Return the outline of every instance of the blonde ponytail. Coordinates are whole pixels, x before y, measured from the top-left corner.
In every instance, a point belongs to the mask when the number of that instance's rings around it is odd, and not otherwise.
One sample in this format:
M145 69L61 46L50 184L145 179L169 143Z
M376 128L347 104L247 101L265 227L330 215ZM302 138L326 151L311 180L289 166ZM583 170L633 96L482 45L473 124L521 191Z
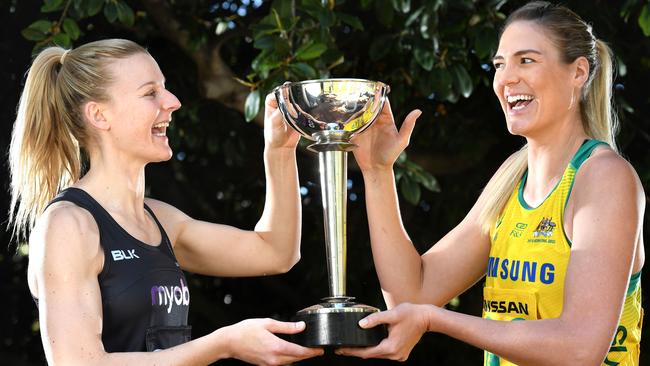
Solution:
M81 149L88 143L89 137L82 113L83 104L88 101L109 101L107 89L113 78L106 67L112 58L123 58L139 52L147 53L142 47L128 40L113 39L89 43L70 51L59 47L48 47L35 58L28 73L24 89L20 99L9 151L9 163L11 178L11 196L9 219L13 236L19 239L27 237L28 232L34 225L37 218L59 191L80 179L81 173Z
M617 151L615 138L618 128L618 119L613 107L612 98L613 68L612 53L607 44L600 40L595 40L595 46L597 53L597 60L590 85L583 86L583 97L581 103L581 108L584 130L590 137L607 142L611 148Z
M488 232L493 224L501 213L513 191L521 179L528 166L528 146L524 145L521 149L509 157L488 183L479 199L478 204L481 208L479 215L478 221L483 232Z

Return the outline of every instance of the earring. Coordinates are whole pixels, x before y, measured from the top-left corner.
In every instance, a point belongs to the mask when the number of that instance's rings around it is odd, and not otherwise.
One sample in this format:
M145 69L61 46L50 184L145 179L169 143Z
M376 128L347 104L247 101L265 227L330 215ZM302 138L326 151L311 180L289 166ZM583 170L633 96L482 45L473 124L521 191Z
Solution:
M572 93L569 108L568 106L568 110L571 110L574 103L574 92L572 89Z

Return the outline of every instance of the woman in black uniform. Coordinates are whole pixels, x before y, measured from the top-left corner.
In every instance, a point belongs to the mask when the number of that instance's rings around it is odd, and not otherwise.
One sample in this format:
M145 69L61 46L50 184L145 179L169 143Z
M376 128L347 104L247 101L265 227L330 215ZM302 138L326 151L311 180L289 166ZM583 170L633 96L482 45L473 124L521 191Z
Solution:
M50 364L203 365L225 358L237 358L254 364L284 364L321 354L322 350L305 348L279 339L274 333L296 333L304 329L304 323L288 323L265 319L251 319L221 329L191 341L186 318L191 296L182 269L196 273L218 276L252 276L286 272L299 260L301 215L294 149L300 137L283 123L274 98L266 98L264 156L267 184L265 209L253 232L193 219L172 206L145 197L144 167L149 163L168 160L173 155L165 135L173 114L181 105L178 99L164 87L165 79L156 62L145 49L130 41L115 39L90 43L71 50L55 47L47 48L36 57L30 69L20 103L11 143L10 158L12 199L11 212L15 233L23 235L30 231L28 284L39 305L41 334L47 360ZM81 177L80 148L89 156L90 169Z

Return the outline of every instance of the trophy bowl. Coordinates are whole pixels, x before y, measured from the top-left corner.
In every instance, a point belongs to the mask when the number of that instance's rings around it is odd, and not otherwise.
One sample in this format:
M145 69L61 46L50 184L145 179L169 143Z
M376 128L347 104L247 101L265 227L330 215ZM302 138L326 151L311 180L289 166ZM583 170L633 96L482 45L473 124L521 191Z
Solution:
M296 82L288 82L278 87L274 91L281 112L286 122L303 136L318 143L310 146L311 151L320 151L324 148L331 149L342 149L346 151L354 146L348 142L352 137L368 128L381 112L387 95L390 90L389 86L381 82L358 79L324 79Z
M374 307L354 302L354 298L346 295L346 247L347 159L347 153L357 147L349 140L368 128L380 114L389 91L388 85L380 82L357 79L323 79L282 84L274 90L279 108L286 122L303 136L316 143L309 146L309 150L318 153L324 217L325 238L330 296L323 298L322 302L299 311L294 317L293 321L306 321L306 330L290 337L293 342L310 347L369 346L378 344L387 334L387 328L383 325L369 329L363 329L358 326L358 320L380 310Z

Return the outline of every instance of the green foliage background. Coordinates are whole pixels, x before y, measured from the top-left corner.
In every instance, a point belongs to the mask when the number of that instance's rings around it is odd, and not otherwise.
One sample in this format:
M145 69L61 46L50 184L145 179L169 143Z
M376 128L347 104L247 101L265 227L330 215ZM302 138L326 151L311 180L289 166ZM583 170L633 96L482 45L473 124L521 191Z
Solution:
M0 0L3 66L0 71L1 121L0 147L6 152L18 100L32 53L51 43L69 47L98 39L114 37L128 38L147 46L167 76L167 86L184 103L168 132L175 152L173 160L147 167L148 194L177 206L194 217L251 229L261 213L264 195L260 109L264 94L283 81L325 77L351 77L381 80L391 85L390 100L399 121L414 107L423 110L409 147L396 166L405 225L420 251L424 251L462 219L497 166L524 141L507 133L500 108L491 90L492 71L488 62L496 49L498 32L507 13L525 2L516 0L359 0L189 1L177 0ZM252 316L288 319L295 311L315 303L327 293L320 191L316 157L301 147L299 167L304 209L302 261L287 275L246 279L210 278L189 274L192 294L191 320L195 337ZM616 101L622 124L619 140L621 151L636 168L647 192L650 188L650 135L648 77L650 70L650 1L644 0L576 1L563 2L593 24L597 36L610 43L617 57ZM12 245L0 250L0 364L44 364L36 314L25 282L26 257ZM370 254L362 179L351 158L348 212L348 293L369 304L384 308ZM466 365L482 363L482 351L439 334L427 334L414 350L407 364ZM478 316L481 311L481 282L448 306ZM392 364L388 361L347 359L329 354L322 358L300 363L306 365ZM9 235L4 233L3 242L9 244ZM642 353L642 365L650 359ZM5 191L0 200L9 202ZM9 188L6 173L2 183Z

